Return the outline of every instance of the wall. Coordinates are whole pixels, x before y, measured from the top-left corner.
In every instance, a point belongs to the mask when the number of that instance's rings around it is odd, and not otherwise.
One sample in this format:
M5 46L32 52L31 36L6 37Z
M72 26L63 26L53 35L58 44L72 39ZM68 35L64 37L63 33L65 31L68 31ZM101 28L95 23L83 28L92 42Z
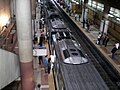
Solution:
M109 34L116 38L119 42L120 40L120 23L115 21L116 20L110 20L109 26L108 30Z
M0 49L0 89L1 90L1 88L5 87L7 85L16 79L20 76L19 64L19 60L17 55L13 53Z

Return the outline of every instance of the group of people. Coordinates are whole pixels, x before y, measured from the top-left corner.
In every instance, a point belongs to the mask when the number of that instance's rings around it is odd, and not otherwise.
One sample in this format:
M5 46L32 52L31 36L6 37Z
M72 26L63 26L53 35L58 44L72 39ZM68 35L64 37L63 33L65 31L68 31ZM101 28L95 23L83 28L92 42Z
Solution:
M42 7L41 8L41 12L40 10L41 15L40 19L41 17L39 24L40 28L39 26L40 32L35 32L34 42L35 46L36 44L40 46L41 48L45 42L45 38L46 34L45 36L44 25L45 21L44 20L44 11ZM51 66L51 58L48 58L47 60L47 56L38 56L38 64L40 65L44 65L44 67L45 73L46 73L50 74ZM40 35L39 36L39 34L40 34Z
M43 63L45 72L46 73L50 74L51 66L51 58L48 58L47 60L47 56L44 56L44 60L42 56L39 56L39 60L38 58L39 62L39 64L42 65Z
M114 59L115 53L120 47L120 46L119 42L116 42L112 50L111 51L112 55L112 59Z
M108 34L104 34L100 33L99 34L97 38L96 44L100 45L101 44L105 46L106 48L108 41L109 43L110 38L109 38ZM120 46L119 42L116 42L114 46L111 51L112 55L112 59L114 59L115 53L119 48ZM102 42L101 43L101 41L102 41Z
M46 73L50 74L51 66L51 57L50 59L49 57L47 61L47 57L46 55L44 58L43 64L44 62L44 67L45 73Z
M108 34L104 34L100 32L99 33L99 34L97 38L96 44L101 45L101 44L105 46L106 48L108 41L109 43L110 38L109 38ZM101 41L102 41L102 42L101 43Z

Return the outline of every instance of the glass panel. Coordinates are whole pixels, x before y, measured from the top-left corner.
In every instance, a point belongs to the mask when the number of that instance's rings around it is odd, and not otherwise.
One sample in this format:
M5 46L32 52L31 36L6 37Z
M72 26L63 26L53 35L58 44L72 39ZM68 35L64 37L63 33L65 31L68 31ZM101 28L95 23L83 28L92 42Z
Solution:
M104 5L100 3L98 3L97 8L98 10L103 11L104 9Z
M111 7L109 13L112 14L117 17L120 17L120 10L118 9L114 9L116 8Z
M95 8L96 8L96 4L92 4L92 7Z
M96 2L95 1L91 2L96 5Z
M115 8L111 7L108 15L109 17L113 17L118 21L120 21L120 10Z
M109 12L110 14L114 14L115 12L115 8L113 8L111 7Z
M92 7L95 8L96 8L97 5L95 4L97 4L94 0L92 3Z
M120 17L119 14L120 11L117 9L115 11L115 16Z
M120 18L116 18L116 20L120 22Z
M93 1L89 0L88 5L91 6L92 6L92 2Z

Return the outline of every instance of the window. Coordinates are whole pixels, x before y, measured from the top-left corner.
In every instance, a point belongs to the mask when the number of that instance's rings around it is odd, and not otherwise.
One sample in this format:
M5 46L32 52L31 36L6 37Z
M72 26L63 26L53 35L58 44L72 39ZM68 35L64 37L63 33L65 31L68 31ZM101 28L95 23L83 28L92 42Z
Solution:
M94 0L92 3L92 7L95 8L97 7L96 3L97 4Z
M92 2L93 1L89 0L88 5L91 6L92 6Z
M99 3L95 1L89 0L88 5L100 11L103 11L104 9L104 4Z
M104 5L100 3L98 3L97 6L97 10L103 11L104 9Z
M114 8L111 7L109 12L110 14L114 14Z
M115 12L115 14L113 14L117 17L120 17L120 10L116 9Z
M115 8L111 7L108 15L109 17L113 17L114 18L118 21L120 21L120 10Z

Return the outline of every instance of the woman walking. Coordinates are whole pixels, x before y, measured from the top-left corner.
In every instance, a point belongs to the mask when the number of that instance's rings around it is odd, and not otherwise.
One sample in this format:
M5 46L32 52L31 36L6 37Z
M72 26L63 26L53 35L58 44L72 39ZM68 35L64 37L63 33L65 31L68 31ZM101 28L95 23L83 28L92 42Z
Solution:
M117 42L111 51L112 55L112 59L114 59L115 53L119 48L120 44L119 46L119 42L118 44Z
M48 74L50 74L51 66L51 57L50 59L49 57L47 66L48 68Z

